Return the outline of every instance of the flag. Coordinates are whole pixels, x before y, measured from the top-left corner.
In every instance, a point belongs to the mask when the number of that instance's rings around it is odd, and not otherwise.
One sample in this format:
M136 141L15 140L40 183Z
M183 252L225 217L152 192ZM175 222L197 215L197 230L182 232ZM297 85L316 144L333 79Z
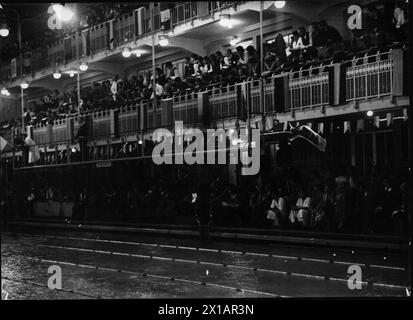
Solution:
M406 108L404 108L403 111L403 115L404 121L407 121L408 117L408 113Z
M33 139L31 139L28 135L25 140L25 145L29 147L29 154L28 163L33 163L37 162L40 158L40 154L38 146L36 144Z
M348 132L351 133L351 122L349 121L344 121L344 124L343 129L344 133Z
M393 114L391 113L387 113L386 117L387 119L387 126L390 126L393 122Z
M364 130L364 120L362 119L358 119L357 122L357 130L356 128L357 133L363 130Z
M379 116L375 116L374 119L374 123L373 123L376 128L379 128L380 126L380 118Z
M2 137L0 135L0 153L10 151L12 150L12 146Z
M306 140L316 147L319 150L324 152L326 147L326 139L325 139L320 135L315 132L310 128L308 126L302 125L303 126L298 126L292 129L292 138L290 138L291 142L299 138L302 138Z

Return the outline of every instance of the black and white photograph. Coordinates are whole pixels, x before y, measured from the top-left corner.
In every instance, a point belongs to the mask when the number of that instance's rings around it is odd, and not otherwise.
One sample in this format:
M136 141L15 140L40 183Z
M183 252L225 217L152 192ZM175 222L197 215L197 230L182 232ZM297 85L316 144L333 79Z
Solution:
M106 2L52 3L37 2L0 2L0 203L1 232L1 302L7 305L9 300L123 300L152 303L150 319L186 319L215 316L221 319L258 319L259 303L271 304L290 299L385 299L410 300L412 284L413 138L410 99L410 0L288 0L282 1Z

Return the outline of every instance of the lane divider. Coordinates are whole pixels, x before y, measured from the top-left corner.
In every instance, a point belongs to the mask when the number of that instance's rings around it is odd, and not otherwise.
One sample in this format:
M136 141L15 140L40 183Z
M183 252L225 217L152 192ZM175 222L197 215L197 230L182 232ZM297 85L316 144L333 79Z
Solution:
M305 274L293 272L284 271L269 269L249 267L229 264L216 263L212 262L200 261L181 259L172 258L159 256L136 254L130 254L131 257L146 258L146 259L155 260L177 262L206 265L220 267L238 269L256 272L257 271L278 274L291 276L302 277L320 280L329 280L334 281L347 282L347 279ZM356 283L373 286L387 287L394 288L404 289L407 287L392 284L388 284L379 282L374 282L356 281ZM55 249L61 249L75 251L83 251L76 247L58 246L39 244L35 246L45 247ZM109 251L99 250L91 250L87 250L95 253L99 253L111 255L116 254L121 254L123 253Z
M198 247L176 246L158 244L138 242L121 241L117 240L103 239L83 238L73 237L60 236L46 235L39 235L23 233L12 233L14 234L32 236L42 238L46 240L49 238L72 240L88 241L93 242L100 242L120 244L128 244L133 245L154 247L169 248L174 248L188 250L192 250L209 252L220 253L229 253L243 255L255 256L270 257L274 258L295 260L312 262L327 263L332 263L346 265L356 265L373 268L380 269L384 269L402 271L406 271L406 268L402 267L398 267L363 263L334 260L310 258L271 254L258 253L250 252L234 251L217 249L203 248Z
M280 298L289 298L289 296L281 295L265 292L255 290L239 288L235 287L206 282L193 281L191 280L172 277L143 273L127 270L110 268L106 267L98 266L83 264L77 264L64 261L53 260L23 256L24 257L30 260L45 263L49 263L73 266L77 267L93 269L106 271L111 272L122 273L142 276L165 280L181 282L190 284L205 285L203 286L215 287L247 293L257 294Z

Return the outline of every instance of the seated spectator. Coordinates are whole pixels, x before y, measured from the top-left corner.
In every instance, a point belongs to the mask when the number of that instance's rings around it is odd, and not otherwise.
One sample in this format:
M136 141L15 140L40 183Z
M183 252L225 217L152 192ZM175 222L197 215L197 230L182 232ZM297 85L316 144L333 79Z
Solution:
M167 62L165 66L166 66L166 78L169 79L175 79L177 75L176 74L176 67L173 66L171 62Z
M163 96L165 91L164 90L163 86L158 82L160 81L156 81L155 86L155 95L156 99L160 100ZM153 97L153 92L151 97L152 99Z
M273 72L277 69L277 64L276 60L274 56L270 54L269 54L265 56L264 61L264 71L261 75L262 77L266 77L271 76Z
M194 54L192 54L190 60L191 65L192 63L193 68L193 72L191 75L192 78L199 78L201 75L201 63L199 58L198 55Z
M271 224L274 226L286 225L285 224L287 220L285 199L281 196L281 190L276 190L271 193L271 203L269 208L267 212L267 219L270 220Z
M276 37L274 42L271 47L271 53L275 55L281 61L285 61L285 60L287 57L286 53L287 45L285 42L284 38L280 32Z
M301 189L298 193L297 198L296 204L292 208L289 217L290 221L295 225L300 228L304 228L305 229L310 227L311 219L310 220L311 204L311 199L309 196L305 196L304 190Z
M194 75L194 70L193 65L189 57L185 57L184 60L184 72L183 76L184 80L192 78L191 77L193 73Z
M248 76L253 76L253 77L257 76L258 72L259 62L259 57L257 52L254 47L250 45L246 48L248 65L248 70L247 72Z
M230 68L232 64L231 62L232 54L232 50L230 49L228 49L225 55L221 61L221 70L226 71L228 71Z
M203 57L202 65L200 69L202 77L203 80L208 82L213 79L211 74L214 72L213 67L210 61L208 56L204 56L206 57Z

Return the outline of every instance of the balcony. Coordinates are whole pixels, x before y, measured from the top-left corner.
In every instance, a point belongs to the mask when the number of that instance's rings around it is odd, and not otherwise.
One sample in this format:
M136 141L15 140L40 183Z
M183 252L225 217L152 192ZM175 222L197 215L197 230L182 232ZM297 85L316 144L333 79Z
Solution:
M325 117L326 110L333 110L347 108L347 113L355 113L361 111L356 107L352 106L355 100L369 102L373 99L391 99L395 97L402 97L406 91L404 56L407 52L399 48L382 53L359 56L340 64L331 64L303 70L275 75L269 78L248 80L238 84L208 88L202 91L180 94L168 99L159 100L155 103L151 100L142 101L122 108L91 112L82 114L89 123L89 137L90 161L99 161L103 159L113 159L110 155L113 150L116 158L148 156L143 147L137 144L138 140L150 138L156 128L173 128L175 121L182 121L186 127L213 127L216 123L239 119L241 127L247 124L241 118L242 106L249 110L250 116L270 116L278 118L289 117L293 120L296 112L317 112L317 117ZM33 138L43 154L41 164L47 165L78 162L78 158L70 156L72 148L76 145L73 140L74 134L77 130L79 117L77 115L64 119L56 120L53 124L37 125L33 128ZM119 154L115 152L128 141L133 143L133 152ZM389 102L384 108L389 109L393 104Z

